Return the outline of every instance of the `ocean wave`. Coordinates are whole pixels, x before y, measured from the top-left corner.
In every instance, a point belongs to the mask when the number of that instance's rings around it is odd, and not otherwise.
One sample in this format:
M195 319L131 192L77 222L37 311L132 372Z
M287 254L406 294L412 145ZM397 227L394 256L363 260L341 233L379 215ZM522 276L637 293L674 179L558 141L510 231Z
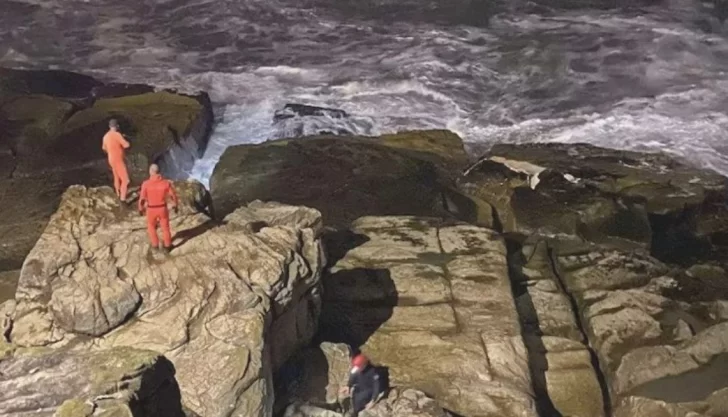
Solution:
M719 34L705 32L698 22L705 18L699 8L680 3L672 8L645 8L642 13L574 10L548 14L499 14L486 25L471 25L454 15L446 24L430 19L391 21L353 14L342 20L339 6L325 0L308 1L301 5L289 0L167 0L163 3L74 0L70 7L68 1L9 2L0 20L0 66L73 69L107 80L152 84L185 92L207 91L215 104L217 124L204 157L190 174L206 183L224 148L237 144L256 143L288 135L304 135L324 131L374 135L408 129L449 128L482 150L491 143L540 141L587 142L614 148L666 151L686 158L692 162L728 174L728 150L724 144L728 115L728 41ZM312 117L273 124L273 113L289 102L344 109L351 117L344 119Z

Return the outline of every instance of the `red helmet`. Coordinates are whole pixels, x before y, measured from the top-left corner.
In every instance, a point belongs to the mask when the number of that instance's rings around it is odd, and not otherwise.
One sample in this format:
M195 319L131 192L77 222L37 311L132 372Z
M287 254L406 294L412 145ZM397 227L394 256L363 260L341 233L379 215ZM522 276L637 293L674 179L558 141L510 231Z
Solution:
M363 354L358 354L353 357L351 361L351 365L353 368L357 368L362 369L367 365L369 361L368 360Z

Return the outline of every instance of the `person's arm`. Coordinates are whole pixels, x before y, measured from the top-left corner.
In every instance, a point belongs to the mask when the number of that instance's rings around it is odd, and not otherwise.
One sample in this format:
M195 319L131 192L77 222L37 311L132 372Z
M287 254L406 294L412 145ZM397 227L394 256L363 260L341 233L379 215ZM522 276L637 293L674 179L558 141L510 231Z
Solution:
M103 152L108 153L106 139L106 135L102 140L102 148Z
M348 380L347 385L341 388L340 393L343 395L347 396L351 395L352 390L358 383L359 374L357 373L350 373L349 376Z
M118 133L118 137L121 145L124 149L128 149L130 147L130 143L125 139L121 133Z
M142 183L138 203L138 209L140 213L143 213L144 209L144 205L148 197L147 196L147 192L146 183Z

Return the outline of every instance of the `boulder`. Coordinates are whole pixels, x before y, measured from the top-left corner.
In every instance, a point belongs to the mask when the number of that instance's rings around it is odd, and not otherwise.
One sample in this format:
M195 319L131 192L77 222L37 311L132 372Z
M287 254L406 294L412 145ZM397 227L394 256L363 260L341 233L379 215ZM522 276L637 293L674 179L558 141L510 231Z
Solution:
M437 402L420 391L412 389L392 389L387 396L378 402L371 409L362 411L358 416L365 417L448 417L451 415L439 406ZM314 406L306 404L293 404L285 410L284 417L343 417L346 415L340 412L321 407Z
M133 187L146 177L148 164L157 161L168 175L182 177L204 150L212 121L211 107L207 95L187 96L167 91L150 92L137 86L126 88L119 84L105 85L87 76L59 71L24 71L1 69L0 74L0 130L4 133L0 138L0 193L5 203L0 208L0 270L18 269L58 204L61 195L70 184L93 186L112 183L105 155L100 148L102 137L108 129L108 120L113 117L120 120L122 131L132 144L126 157Z
M345 111L338 109L320 107L302 104L288 103L281 109L276 111L273 118L274 122L297 117L320 116L338 119L345 118L349 116Z
M274 129L273 138L279 139L284 138L292 138L323 135L337 135L348 136L359 130L358 126L362 121L350 117L344 110L320 107L301 104L287 103L282 109L274 111L273 124Z
M256 145L241 145L228 148L216 166L210 181L212 199L218 216L224 216L242 204L258 199L314 207L322 212L328 226L345 227L353 220L364 215L448 215L443 206L442 194L448 191L456 168L464 166L467 159L460 138L447 131L424 131L370 138L356 137L319 137L296 140L278 140ZM482 216L490 216L490 211L484 211Z
M358 347L378 365L388 368L391 385L416 388L430 395L445 408L465 416L536 416L537 412L532 393L527 354L523 341L510 283L506 255L507 251L503 238L489 229L432 218L405 216L371 216L358 219L352 224L347 252L331 266L324 279L324 306L321 318L321 336L327 340L345 342Z
M12 325L8 341L19 347L64 348L83 353L126 347L154 350L163 354L175 365L184 406L203 417L239 415L256 416L270 415L273 405L272 374L292 353L309 342L316 330L320 306L320 275L325 259L319 237L322 215L314 209L270 203L254 202L233 212L220 225L187 203L171 220L175 247L168 256L150 251L144 218L134 211L120 205L110 187L90 188L72 185L62 197L62 203L22 266L11 315ZM187 184L188 189L200 189Z
M347 345L324 342L319 345L306 348L294 355L278 372L276 376L276 409L281 410L294 403L312 405L327 408L335 408L343 402L345 397L340 394L341 388L346 387L348 382L350 358L351 354L350 349Z
M583 144L534 144L512 145L498 144L468 169L458 181L459 190L473 199L494 205L499 225L504 231L545 236L577 236L588 241L611 245L620 249L647 248L657 257L673 259L702 253L723 240L728 229L728 179L710 171L695 169L662 154L649 154L605 149Z
M386 398L379 402L374 407L361 414L372 417L448 417L451 415L441 408L436 401L428 397L420 391L412 389L398 389L396 388L391 390Z
M581 322L598 358L616 415L648 415L648 413L629 410L669 409L674 411L661 411L665 416L682 415L673 410L686 409L712 416L723 415L728 395L728 322L722 311L728 300L728 275L723 264L698 264L685 271L664 264L645 253L618 251L601 247L585 247L569 249L559 248L553 250L555 269L566 291L575 301ZM647 404L639 398L655 400Z
M19 349L13 352L11 357L0 358L0 414L6 416L24 417L37 416L49 416L89 417L93 415L108 415L150 417L183 417L179 387L175 379L175 368L166 358L155 352L123 347L99 351L76 352L58 351L47 349Z
M630 397L621 402L613 417L631 417L644 416L667 417L702 417L713 416L717 417L725 414L709 414L699 413L677 404L670 404L663 401L656 400L640 397Z
M7 68L0 68L0 101L15 95L41 95L74 99L85 99L91 90L104 84L92 77L67 71L53 70L23 70Z

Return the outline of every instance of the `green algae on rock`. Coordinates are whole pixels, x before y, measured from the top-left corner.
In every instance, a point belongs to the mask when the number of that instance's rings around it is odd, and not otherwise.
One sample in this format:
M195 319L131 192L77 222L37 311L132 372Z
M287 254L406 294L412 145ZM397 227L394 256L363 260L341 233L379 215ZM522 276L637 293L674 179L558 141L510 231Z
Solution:
M39 416L53 416L84 417L111 412L120 408L130 410L129 415L144 417L182 417L179 388L174 377L175 372L169 361L156 352L129 348L112 348L108 350L83 352L47 349L33 354L27 354L21 349L16 350L12 357L0 360L0 415L23 415L31 412Z
M132 145L128 152L127 164L133 182L138 182L146 177L148 164L154 162L165 164L164 155L178 146L186 148L192 161L201 155L206 145L204 131L207 127L198 120L206 112L202 104L194 98L162 91L132 96L100 99L94 102L93 106L74 113L64 124L62 132L55 140L61 144L75 143L74 152L67 155L72 165L78 164L99 155L99 140L108 129L107 122L112 116L120 121L122 131L129 139ZM92 138L95 140L79 141L75 138ZM176 167L183 169L192 165L187 162L188 166ZM186 140L191 143L181 143Z
M64 401L55 413L57 417L90 417L94 411L94 407L90 404L84 401L77 399L72 399Z
M288 140L272 141L256 145L241 145L228 148L217 165L211 179L211 193L217 214L223 216L246 202L258 199L306 205L320 209L328 226L345 226L353 220L364 215L448 215L443 205L442 194L451 188L451 179L467 161L461 140L454 134L442 131L426 131L387 135L380 138L356 137L329 137L325 136Z
M461 416L537 416L525 349L509 279L505 243L502 237L492 230L442 219L407 216L366 216L353 221L351 228L354 235L363 237L361 244L351 249L331 267L324 277L324 306L322 311L320 335L324 340L349 343L359 347L377 364L388 367L392 384L402 387L411 387L430 394L441 405Z
M458 181L458 189L465 194L493 205L503 231L550 236L577 236L589 241L614 245L627 249L638 247L650 248L656 255L665 256L694 254L706 249L724 230L708 230L706 222L715 225L728 218L725 206L728 201L728 179L710 171L693 168L662 154L649 154L605 149L585 144L533 144L511 145L498 144L468 169Z
M94 186L111 183L110 172L101 148L101 140L108 127L108 119L114 117L121 121L123 133L129 135L132 146L127 153L127 163L133 186L145 178L148 164L158 162L166 173L173 174L186 170L205 149L212 120L211 107L207 95L187 96L168 91L150 92L152 87L105 84L84 75L58 71L25 71L0 68L0 151L0 193L7 204L0 205L0 236L4 237L0 250L0 271L18 268L57 206L61 195L68 186L75 184Z

